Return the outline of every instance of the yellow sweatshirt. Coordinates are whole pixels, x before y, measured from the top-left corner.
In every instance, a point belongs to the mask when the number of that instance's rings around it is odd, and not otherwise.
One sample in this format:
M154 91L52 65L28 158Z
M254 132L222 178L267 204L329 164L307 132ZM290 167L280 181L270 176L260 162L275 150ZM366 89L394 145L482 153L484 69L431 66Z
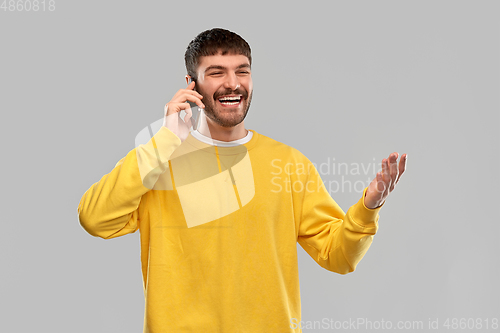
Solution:
M206 144L190 136L183 142L167 128L161 127L148 143L131 150L111 171L86 191L77 207L81 225L90 235L109 239L140 231L142 269L145 298L144 333L190 332L222 332L239 333L302 332L296 325L301 319L299 283L296 242L318 263L327 270L343 274L353 271L368 249L378 228L378 209L367 209L362 198L345 214L328 193L314 165L297 150L254 131L250 141L237 147L218 147Z

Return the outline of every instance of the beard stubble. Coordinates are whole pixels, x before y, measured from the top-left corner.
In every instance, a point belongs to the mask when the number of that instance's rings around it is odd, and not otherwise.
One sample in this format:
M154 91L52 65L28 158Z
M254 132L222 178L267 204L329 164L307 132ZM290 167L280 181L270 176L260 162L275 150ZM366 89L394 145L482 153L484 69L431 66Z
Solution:
M217 91L213 96L209 96L200 89L194 89L202 95L204 96L202 100L205 106L205 115L214 122L219 125L223 127L233 127L241 123L245 119L249 109L253 94L253 90L249 95L246 90L238 89L233 91L231 90ZM220 96L227 95L232 95L230 94L242 95L243 115L235 111L230 111L220 112L216 106L217 100Z

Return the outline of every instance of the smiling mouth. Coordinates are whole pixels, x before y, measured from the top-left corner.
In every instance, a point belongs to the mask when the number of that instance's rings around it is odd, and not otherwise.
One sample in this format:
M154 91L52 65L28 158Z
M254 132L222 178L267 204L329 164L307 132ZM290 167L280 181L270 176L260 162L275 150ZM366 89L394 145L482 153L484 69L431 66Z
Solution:
M218 99L219 103L224 106L238 106L241 102L242 98L241 94L240 96L228 96L222 97Z

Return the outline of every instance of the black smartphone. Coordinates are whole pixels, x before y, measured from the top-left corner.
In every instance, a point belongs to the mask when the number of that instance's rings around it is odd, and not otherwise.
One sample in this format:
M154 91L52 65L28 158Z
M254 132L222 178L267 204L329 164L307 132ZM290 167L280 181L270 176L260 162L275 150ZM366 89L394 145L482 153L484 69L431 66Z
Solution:
M192 122L193 130L196 130L198 125L199 116L201 112L201 111L200 107L196 104L192 102L188 101L189 105L190 103L192 114L192 119L191 117ZM189 84L193 81L192 78L189 78L189 80L188 84Z

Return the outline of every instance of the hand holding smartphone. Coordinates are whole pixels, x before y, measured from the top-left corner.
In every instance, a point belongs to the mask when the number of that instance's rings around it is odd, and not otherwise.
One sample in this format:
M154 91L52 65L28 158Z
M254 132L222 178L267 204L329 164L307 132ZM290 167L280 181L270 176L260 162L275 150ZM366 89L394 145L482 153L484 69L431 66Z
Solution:
M200 119L199 115L201 110L205 107L201 99L204 97L195 90L195 83L188 85L187 90L186 88L178 90L177 92L169 102L164 105L164 117L163 126L169 129L183 141L187 138L191 129L189 128L198 129ZM191 112L190 121L185 121L187 113ZM193 102L198 103L201 107L196 106L192 103L185 103L188 102Z
M199 117L202 109L196 104L194 102L188 101L189 105L190 103L192 114L191 121L193 129L194 130L196 130L198 126ZM188 84L189 84L194 81L190 77L189 80Z

